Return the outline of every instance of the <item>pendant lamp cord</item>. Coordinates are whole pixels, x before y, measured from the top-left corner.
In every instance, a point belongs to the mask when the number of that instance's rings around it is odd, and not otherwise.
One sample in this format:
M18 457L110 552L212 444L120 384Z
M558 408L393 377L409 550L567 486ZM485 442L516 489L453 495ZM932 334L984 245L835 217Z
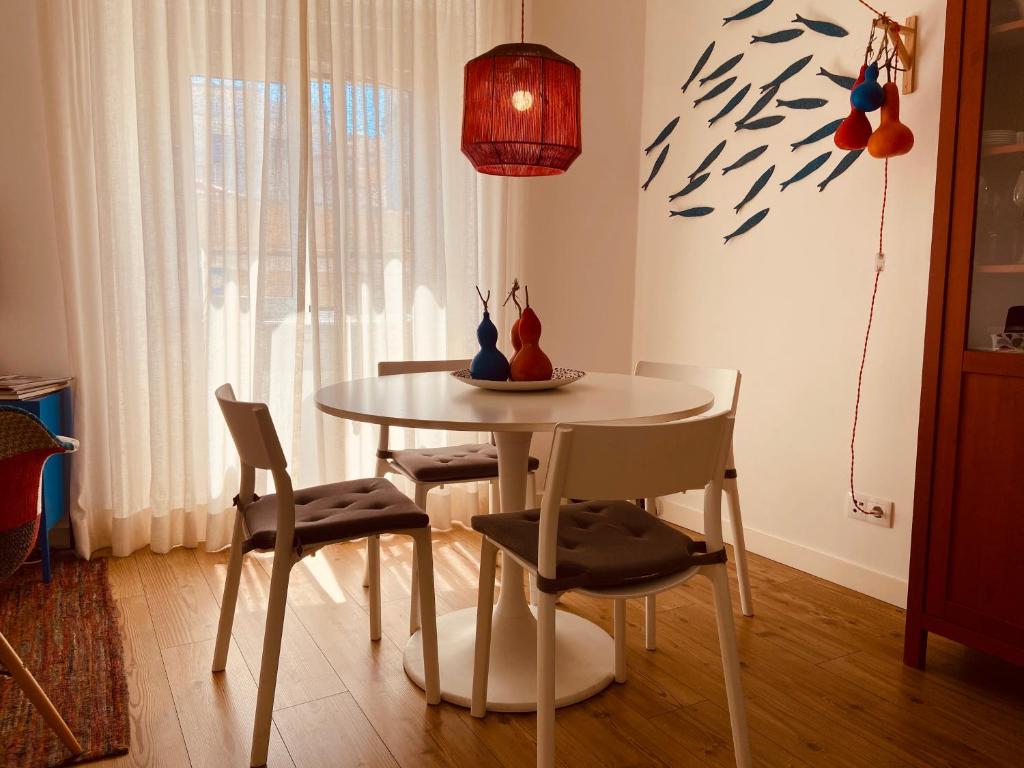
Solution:
M521 0L521 43L525 43L525 0Z
M857 381L857 387L850 446L850 474L849 478L851 499L855 507L862 512L868 512L863 502L858 501L855 490L855 464L856 458L855 451L857 430L861 400L863 378L873 322L880 277L884 266L884 233L888 186L888 159L884 160L883 190L880 219L878 253L876 259L876 268L867 325Z

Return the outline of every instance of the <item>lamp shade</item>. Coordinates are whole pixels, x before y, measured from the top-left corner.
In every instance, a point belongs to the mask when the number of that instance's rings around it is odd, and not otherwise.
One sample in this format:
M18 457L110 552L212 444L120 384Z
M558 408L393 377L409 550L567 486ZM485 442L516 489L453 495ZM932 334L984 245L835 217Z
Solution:
M580 93L580 70L576 65L543 45L522 43L500 45L468 62L465 67L465 78L462 150L479 172L498 176L543 176L564 173L581 152Z

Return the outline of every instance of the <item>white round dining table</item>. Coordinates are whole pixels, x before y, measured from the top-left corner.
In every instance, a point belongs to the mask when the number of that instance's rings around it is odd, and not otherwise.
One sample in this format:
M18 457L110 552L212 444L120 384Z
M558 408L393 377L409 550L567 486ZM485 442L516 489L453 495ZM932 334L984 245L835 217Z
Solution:
M659 423L694 416L710 408L714 400L711 391L676 381L607 373L591 373L567 387L543 391L511 392L484 390L460 382L444 371L365 378L327 386L316 392L316 405L322 412L346 419L389 426L457 431L491 431L498 450L500 510L506 512L524 510L530 444L533 432L551 432L558 423L608 421ZM536 710L536 618L524 592L523 569L512 557L505 557L501 569L501 587L493 616L487 708L494 711L523 712ZM563 706L584 700L605 688L614 677L614 650L612 637L595 623L561 610L556 621L556 706ZM437 617L441 693L446 701L466 707L470 706L477 608L468 608ZM419 687L425 685L420 632L409 639L404 656L405 671Z

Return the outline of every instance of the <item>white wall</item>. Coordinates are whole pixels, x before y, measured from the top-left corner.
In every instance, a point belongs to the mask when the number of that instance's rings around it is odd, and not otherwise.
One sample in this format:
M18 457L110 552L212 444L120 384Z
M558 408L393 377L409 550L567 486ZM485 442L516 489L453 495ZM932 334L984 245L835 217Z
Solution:
M35 2L7 2L0 5L0 125L0 373L63 375L69 372L63 290L59 271L43 113L42 90Z
M637 221L635 180L638 172L639 115L643 88L643 56L645 0L544 0L527 2L527 40L545 44L576 63L582 70L583 152L566 174L554 177L511 180L519 204L518 233L522 273L519 280L529 282L531 299L545 328L540 343L556 365L620 372L630 370Z
M788 145L849 110L843 91L815 74L820 65L833 72L856 74L872 17L855 3L781 0L753 19L722 26L722 4L648 0L642 133L646 145L673 116L682 114L666 164L649 191L640 195L633 357L740 368L744 374L736 447L749 548L898 604L905 603L911 524L925 303L933 201L945 3L925 0L910 8L889 9L920 14L919 90L903 100L903 119L916 133L916 147L910 155L891 161L886 246L888 265L882 279L864 387L858 442L857 490L895 501L895 527L890 530L847 519L841 507L848 484L850 431L857 373L877 249L882 163L866 154L823 193L815 186L842 154L828 139L792 153ZM708 130L706 121L727 98L692 108L700 88L678 89L710 39L718 41L708 69L740 50L747 55L733 72L756 89L808 52L816 58L780 91L780 98L821 96L832 100L826 108L801 113L768 108L763 114L787 114L787 120L772 129L734 133L732 124L755 99L749 95L734 115ZM716 213L702 220L669 219L667 198L722 137L729 143L705 187L676 202L716 207ZM842 41L810 33L785 44L751 46L749 37L789 27L795 11L808 18L833 20L851 31ZM829 166L781 194L779 184L813 157L834 149ZM772 182L740 215L731 212L754 180L771 163L778 165ZM749 215L770 206L769 217L749 234L725 245L721 239ZM759 160L723 178L720 169L748 149L764 143L771 147ZM676 518L695 525L698 517L671 503ZM654 154L641 167L638 179L645 180Z

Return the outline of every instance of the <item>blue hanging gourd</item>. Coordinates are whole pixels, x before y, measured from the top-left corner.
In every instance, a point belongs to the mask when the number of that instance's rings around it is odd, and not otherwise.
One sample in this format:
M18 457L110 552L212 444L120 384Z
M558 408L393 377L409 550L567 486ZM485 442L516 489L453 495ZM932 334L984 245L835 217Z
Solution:
M863 82L854 89L851 95L851 104L853 108L865 113L877 110L881 107L885 100L885 95L882 86L878 83L879 69L877 62L873 62L865 69Z
M470 369L471 377L475 379L498 381L505 381L509 379L509 362L503 353L497 348L498 330L491 320L488 311L488 304L490 296L490 290L485 298L477 286L477 292L483 304L484 309L482 319L477 329L477 336L480 346L480 350L472 360Z

